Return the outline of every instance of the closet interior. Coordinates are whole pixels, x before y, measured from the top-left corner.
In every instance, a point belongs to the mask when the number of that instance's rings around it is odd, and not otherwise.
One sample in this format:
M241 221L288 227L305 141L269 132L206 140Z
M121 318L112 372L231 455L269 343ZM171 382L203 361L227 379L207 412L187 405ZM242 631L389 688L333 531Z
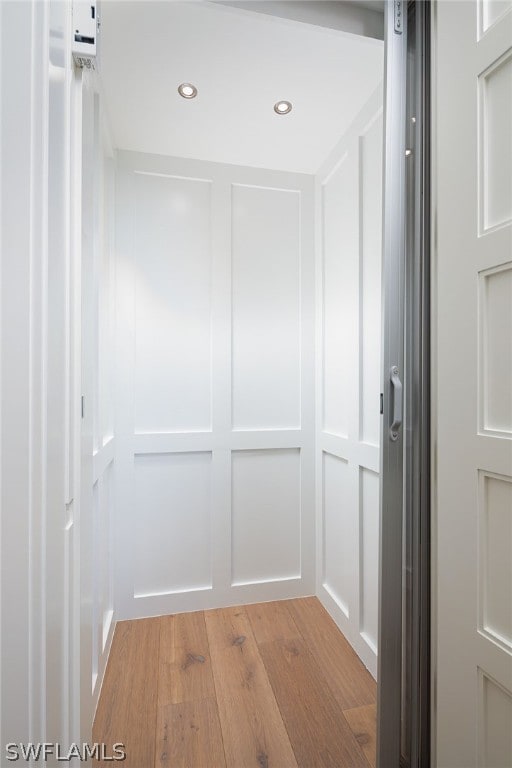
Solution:
M90 719L98 698L116 621L316 595L373 676L377 677L383 114L383 14L358 3L103 2L101 8L97 71L83 74L82 346L84 409L82 451L82 520L90 507L90 529L83 534L90 594L81 629L90 635L91 708L82 715Z

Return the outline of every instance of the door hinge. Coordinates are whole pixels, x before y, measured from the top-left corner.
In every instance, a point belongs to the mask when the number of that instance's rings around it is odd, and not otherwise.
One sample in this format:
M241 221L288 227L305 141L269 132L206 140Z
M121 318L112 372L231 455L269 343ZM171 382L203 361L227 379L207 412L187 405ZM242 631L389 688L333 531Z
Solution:
M403 0L394 0L394 32L397 34L402 34L403 28L403 8L404 4Z

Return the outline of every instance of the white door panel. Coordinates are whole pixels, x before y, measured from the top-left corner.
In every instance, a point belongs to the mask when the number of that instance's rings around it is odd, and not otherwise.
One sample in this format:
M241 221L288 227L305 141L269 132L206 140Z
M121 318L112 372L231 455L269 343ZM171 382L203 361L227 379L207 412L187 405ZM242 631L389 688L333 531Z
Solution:
M438 395L434 431L437 574L435 643L437 702L435 727L438 768L512 767L512 421L512 7L510 3L440 2L436 4L435 147L434 179L435 215L434 301L437 306L437 327L434 337L435 386Z

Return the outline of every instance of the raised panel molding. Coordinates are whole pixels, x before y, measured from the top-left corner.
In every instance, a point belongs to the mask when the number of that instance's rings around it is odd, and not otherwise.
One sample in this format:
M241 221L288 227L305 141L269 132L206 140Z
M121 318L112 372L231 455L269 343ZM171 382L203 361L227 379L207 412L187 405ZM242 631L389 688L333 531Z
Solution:
M100 583L100 566L97 553L93 553L93 566L92 571L93 575L92 624L92 668L91 691L94 692L98 676L100 662L101 646L100 640L101 614ZM100 505L101 479L99 479L93 484L92 499L92 525L93 541L98 542L100 525Z
M378 447L380 439L380 417L377 398L380 390L381 336L381 273L382 251L382 151L383 123L382 111L380 108L361 135L359 141L359 187L360 191L359 214L360 219L359 234L359 302L360 324L359 342L360 382L359 437L362 441Z
M356 565L354 554L354 544L357 540L357 507L354 502L350 468L346 461L324 452L323 459L323 550L322 562L323 566L322 584L341 609L346 618L350 619L351 603L351 586L353 582Z
M477 6L478 18L478 23L479 37L481 37L498 21L508 12L512 12L512 4L511 0L478 0Z
M113 156L102 147L102 161L97 169L98 208L98 237L95 270L95 283L97 322L95 329L95 341L97 366L94 385L95 393L94 434L94 446L97 451L114 437L113 412L114 384L114 318L115 296L114 273L114 234L113 230L114 224L115 181Z
M357 289L354 261L358 249L357 152L356 148L347 151L321 185L322 259L323 355L322 360L322 419L324 431L340 437L347 437L349 432L350 410L350 381L353 376L354 315Z
M512 765L512 694L479 668L478 676L478 768L505 768Z
M512 478L482 471L479 474L479 561L478 565L480 596L479 629L512 654Z
M510 139L512 132L512 50L511 49L479 76L480 145L479 150L479 176L481 185L479 202L480 210L480 235L512 223L512 143Z
M106 467L102 480L102 491L100 499L100 513L99 538L97 542L98 552L100 581L99 588L99 594L101 598L101 654L105 652L110 632L114 609L113 576L114 543L113 528L113 514L115 471L113 460Z
M479 272L479 360L480 378L479 411L480 431L512 438L512 261L499 267Z
M301 195L299 191L234 184L232 189L232 425L235 430L264 430L300 428L301 422L301 210Z
M373 675L377 673L378 607L378 578L380 425L381 261L383 111L383 91L379 86L356 117L350 129L333 150L316 177L317 203L317 411L316 469L317 489L317 592L324 605Z
M135 508L134 535L136 543L134 569L134 597L139 598L212 588L211 517L211 472L212 454L205 453L151 454L135 457Z
M360 507L359 557L360 595L360 634L376 655L378 642L379 546L379 530L380 524L379 517L380 491L379 474L366 469L360 466L359 509Z
M116 562L116 613L123 619L294 597L314 593L314 180L310 176L121 151L117 152L116 293L117 320L116 411L116 546L125 553ZM175 257L171 245L181 236L182 251ZM143 231L137 232L142 215Z
M159 174L136 172L134 176L136 217L134 266L135 286L135 432L176 432L207 431L211 429L211 281L211 184L209 180L187 179Z
M432 645L436 662L436 704L434 716L435 763L456 768L494 768L512 765L512 649L510 644L512 623L512 497L511 493L512 463L512 166L512 14L500 3L440 2L436 6L432 90L435 119L432 128L436 150L433 156L433 295L436 321L432 336L434 362L432 388L435 394L432 427L435 450L433 457L433 523L434 587L431 595L436 616ZM480 14L485 33L478 35L476 11Z
M284 450L232 451L232 585L254 584L273 581L301 578L301 499L300 476L301 455L298 449Z

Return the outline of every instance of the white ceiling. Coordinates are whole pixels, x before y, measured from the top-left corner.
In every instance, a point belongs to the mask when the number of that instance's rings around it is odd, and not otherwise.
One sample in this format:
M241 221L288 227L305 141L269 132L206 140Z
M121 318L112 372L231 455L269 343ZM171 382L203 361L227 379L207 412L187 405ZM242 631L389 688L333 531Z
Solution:
M169 1L165 2L104 0L101 7L101 73L115 147L123 149L314 174L348 127L356 114L383 77L383 43L377 40L212 3ZM185 100L176 91L182 81L192 82L198 89L197 99ZM275 102L283 98L293 103L292 113L278 117L272 109Z
M380 6L378 0L370 0L366 2L358 0L209 0L221 4L298 21L376 38L382 40L384 36L384 8Z

